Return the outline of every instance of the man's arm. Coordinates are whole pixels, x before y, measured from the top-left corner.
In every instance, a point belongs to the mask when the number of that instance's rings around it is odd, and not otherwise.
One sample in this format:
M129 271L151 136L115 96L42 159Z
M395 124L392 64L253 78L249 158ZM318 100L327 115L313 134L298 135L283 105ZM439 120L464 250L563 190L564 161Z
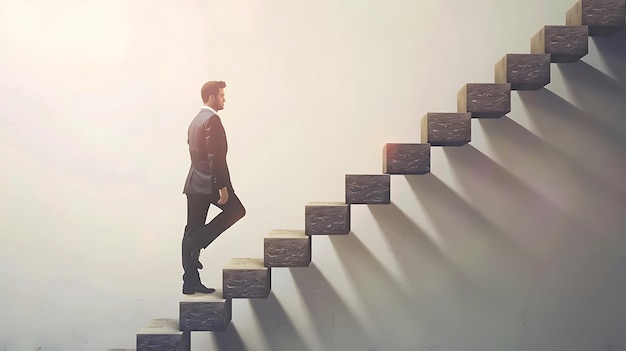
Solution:
M218 204L223 204L227 202L228 198L228 192L226 187L228 183L228 177L226 161L226 152L225 133L218 115L213 115L208 120L205 132L207 156L210 161L210 172L214 179L214 184L217 189L219 189L219 197Z

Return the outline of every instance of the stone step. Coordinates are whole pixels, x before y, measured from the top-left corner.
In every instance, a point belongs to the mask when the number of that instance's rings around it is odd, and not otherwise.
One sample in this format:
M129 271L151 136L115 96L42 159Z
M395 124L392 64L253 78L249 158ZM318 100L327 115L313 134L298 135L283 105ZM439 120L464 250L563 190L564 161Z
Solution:
M267 267L308 267L311 261L311 237L306 234L304 230L272 230L267 237L264 238L264 265Z
M350 205L345 203L333 202L310 202L305 207L305 233L308 235L345 235L350 233Z
M179 311L180 329L184 331L224 331L232 319L232 300L223 297L223 290L217 290L213 293L209 294L202 294L184 295L179 304Z
M566 24L570 26L576 26L585 25L589 26L588 31L589 36L610 36L626 26L626 1L622 0L580 0L566 13Z
M383 174L417 175L426 174L430 172L430 144L404 143L386 143L383 148Z
M550 54L506 54L495 66L495 83L511 83L511 90L537 90L550 83Z
M507 83L502 84L484 83L467 83L458 91L457 98L457 112L462 113L471 113L471 117L476 118L498 118L503 116L511 111L511 84Z
M346 204L390 204L390 175L386 174L380 175L363 175L346 174L345 179Z
M190 332L184 332L180 330L178 319L152 319L137 335L137 351L190 351Z
M531 54L550 54L552 63L569 63L577 61L588 53L588 26L545 26L531 38Z
M263 258L233 258L225 269L223 269L223 298L267 298L271 289L271 268L265 267Z
M471 142L471 113L428 113L422 118L421 125L421 139L422 143L429 143L433 146L461 146Z

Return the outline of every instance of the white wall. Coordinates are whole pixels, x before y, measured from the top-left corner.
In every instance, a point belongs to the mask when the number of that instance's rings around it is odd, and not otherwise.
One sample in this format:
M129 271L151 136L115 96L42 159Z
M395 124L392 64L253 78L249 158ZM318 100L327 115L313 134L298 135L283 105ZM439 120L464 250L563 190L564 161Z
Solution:
M180 241L185 220L185 200L181 192L189 161L185 141L186 126L200 107L199 87L209 78L228 81L226 109L220 114L229 133L231 174L238 193L249 213L202 254L206 284L221 287L221 270L232 257L261 257L263 237L272 229L303 229L304 205L310 201L343 201L345 173L381 173L382 144L389 142L419 142L419 119L427 112L456 111L456 91L467 82L493 82L493 65L506 53L528 53L531 36L545 24L562 24L572 0L531 0L512 2L491 0L295 1L291 0L171 1L73 1L1 0L0 5L0 181L0 282L0 350L100 350L112 347L134 347L135 334L150 318L177 317L181 286ZM392 206L352 206L352 234L344 238L314 237L314 262L309 269L273 269L273 292L268 300L234 300L232 324L228 332L193 334L194 350L391 350L406 351L539 350L625 350L624 252L626 221L625 150L626 32L614 37L590 40L590 54L580 63L552 65L552 83L539 92L513 93L513 111L501 120L473 121L472 145L451 149L434 148L430 176L392 178Z

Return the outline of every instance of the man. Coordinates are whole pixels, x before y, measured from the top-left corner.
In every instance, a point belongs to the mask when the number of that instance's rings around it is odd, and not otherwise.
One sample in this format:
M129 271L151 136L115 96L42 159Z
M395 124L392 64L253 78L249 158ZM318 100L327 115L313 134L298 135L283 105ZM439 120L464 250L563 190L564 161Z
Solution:
M227 85L222 81L209 81L202 86L201 95L204 104L200 111L190 124L188 130L188 141L191 165L185 184L183 193L187 196L187 222L182 242L182 263L184 271L183 280L183 294L206 293L213 293L215 289L206 287L201 283L198 269L203 269L199 259L200 250L205 248L222 233L245 215L245 209L233 189L226 160L227 148L226 134L217 112L224 108L225 98L224 89ZM208 211L211 203L223 210L210 223L205 224Z

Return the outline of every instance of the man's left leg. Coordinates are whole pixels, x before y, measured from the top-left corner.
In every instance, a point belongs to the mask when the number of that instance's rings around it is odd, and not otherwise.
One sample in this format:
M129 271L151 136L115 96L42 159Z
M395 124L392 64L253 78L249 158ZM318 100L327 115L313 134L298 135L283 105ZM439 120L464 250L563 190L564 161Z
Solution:
M222 205L217 204L217 199L213 204L220 208L223 211L220 213L207 224L193 233L196 243L203 248L205 248L209 245L223 232L239 220L244 217L246 213L245 209L240 200L235 193L229 190L229 197L227 202Z

